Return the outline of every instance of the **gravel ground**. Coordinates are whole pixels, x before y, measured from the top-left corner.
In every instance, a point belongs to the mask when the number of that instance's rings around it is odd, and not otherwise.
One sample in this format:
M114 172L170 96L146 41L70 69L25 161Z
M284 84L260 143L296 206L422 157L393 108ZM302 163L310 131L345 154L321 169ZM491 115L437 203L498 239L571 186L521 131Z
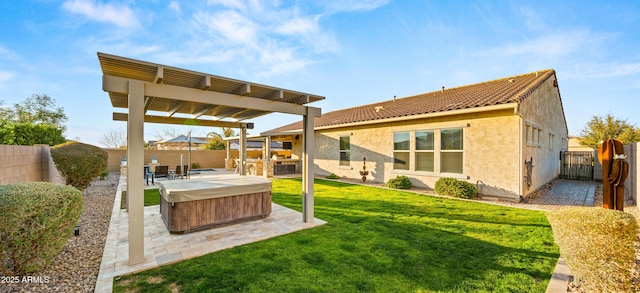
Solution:
M84 208L79 222L80 228L80 235L70 237L60 253L45 270L32 276L19 276L21 281L26 277L39 277L40 283L20 282L16 284L0 284L0 292L93 292L99 270L108 229L116 190L119 178L119 173L111 173L106 180L95 180L84 192Z

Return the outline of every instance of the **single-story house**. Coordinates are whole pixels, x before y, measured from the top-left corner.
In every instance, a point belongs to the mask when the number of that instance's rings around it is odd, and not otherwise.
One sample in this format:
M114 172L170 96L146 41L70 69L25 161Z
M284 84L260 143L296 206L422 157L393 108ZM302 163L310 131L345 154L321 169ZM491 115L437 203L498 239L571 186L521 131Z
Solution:
M478 186L480 194L518 200L521 196L526 196L548 182L558 177L560 172L559 153L568 148L568 131L556 75L554 69L549 69L453 88L443 88L437 91L329 112L315 119L315 173L322 175L335 174L342 177L358 179L366 159L369 180L384 182L399 175L407 175L415 186L434 188L435 182L441 177L451 177L467 181ZM267 131L260 135L292 142L292 158L299 158L302 147L302 121Z

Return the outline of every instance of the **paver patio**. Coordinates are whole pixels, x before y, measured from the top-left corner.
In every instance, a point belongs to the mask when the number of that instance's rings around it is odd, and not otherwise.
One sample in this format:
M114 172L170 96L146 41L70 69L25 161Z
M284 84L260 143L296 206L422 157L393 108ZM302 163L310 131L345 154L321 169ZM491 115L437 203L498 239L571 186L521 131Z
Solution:
M272 204L272 213L268 218L185 234L170 234L167 229L159 213L159 206L144 207L144 224L145 262L132 266L128 266L128 214L125 209L120 209L122 191L126 181L126 177L122 176L117 189L108 233L96 285L95 292L112 292L113 278L120 275L141 271L203 255L217 251L282 235L305 229L312 228L327 223L316 218L313 223L306 223L302 221L302 213L290 209L276 204Z

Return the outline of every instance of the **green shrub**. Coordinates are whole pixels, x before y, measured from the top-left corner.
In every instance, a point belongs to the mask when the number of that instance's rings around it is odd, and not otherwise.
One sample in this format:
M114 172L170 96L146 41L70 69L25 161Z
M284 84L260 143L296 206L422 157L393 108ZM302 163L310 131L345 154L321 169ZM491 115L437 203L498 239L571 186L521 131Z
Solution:
M108 156L107 152L97 147L90 145L77 142L68 142L68 143L57 145L51 148L51 155L58 170L65 179L67 185L71 185L80 190L84 190L91 182L94 178L101 174L102 171L106 169Z
M14 123L3 121L5 122L0 122L0 144L22 145L46 144L50 146L66 142L62 134L62 130L59 126L44 124L35 124L23 122L18 122Z
M30 182L5 185L0 185L0 250L2 254L0 260L0 269L4 275L23 275L42 270L57 256L71 234L82 212L83 197L81 192L70 186L45 182Z
M412 184L410 180L407 176L399 175L391 179L386 183L387 187L397 189L407 189L411 188Z
M477 190L475 186L469 182L458 180L454 178L440 178L435 184L435 190L437 194L444 195L448 195L456 197L469 199L474 197L477 194Z
M191 163L191 169L199 169L201 168L201 164L196 162L195 163Z
M332 173L329 175L325 177L328 179L338 179L341 177L335 174L336 173Z
M631 292L631 284L635 249L633 243L638 231L638 225L634 217L627 213L619 211L600 208L592 208L578 207L547 212L547 216L552 227L555 240L559 247L562 256L570 268L575 279L586 292Z

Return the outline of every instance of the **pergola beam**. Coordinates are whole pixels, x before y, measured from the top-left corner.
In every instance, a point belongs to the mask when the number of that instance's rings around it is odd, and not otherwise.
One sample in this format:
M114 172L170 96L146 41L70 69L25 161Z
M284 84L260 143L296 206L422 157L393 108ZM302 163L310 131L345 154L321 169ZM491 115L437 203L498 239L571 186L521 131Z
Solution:
M149 82L144 82L145 90L145 94L152 97L172 99L179 101L183 101L217 105L229 107L243 107L247 106L255 110L300 115L306 115L307 109L312 107L296 104L278 101L274 101L230 94L183 87L164 84L156 84ZM103 90L109 92L127 94L127 89L128 79L114 76L103 75Z
M155 78L154 79L154 83L161 84L164 78L164 67L162 66L158 66Z
M232 92L233 94L242 95L246 95L250 93L251 93L251 87L250 83L247 83L243 84Z
M282 100L284 97L284 91L282 90L276 90L262 97L263 99L276 100Z
M194 119L199 117L203 115L207 112L215 108L217 106L210 105L207 105L203 106L197 111L192 114L192 116Z
M150 106L153 99L152 97L146 96L145 95L144 104L144 112L145 114L148 110Z
M169 108L167 112L169 114L166 116L171 117L178 111L182 108L182 104L180 103L175 103Z
M212 127L223 127L236 128L247 127L247 125L253 125L253 123L241 122L219 121L208 120L198 119L194 119L174 117L157 116L149 115L144 115L144 122L153 123L165 124L186 125L209 126ZM128 114L124 113L113 113L113 121L128 121Z
M200 87L202 90L206 90L210 88L211 86L211 79L209 75L204 75L200 85Z

